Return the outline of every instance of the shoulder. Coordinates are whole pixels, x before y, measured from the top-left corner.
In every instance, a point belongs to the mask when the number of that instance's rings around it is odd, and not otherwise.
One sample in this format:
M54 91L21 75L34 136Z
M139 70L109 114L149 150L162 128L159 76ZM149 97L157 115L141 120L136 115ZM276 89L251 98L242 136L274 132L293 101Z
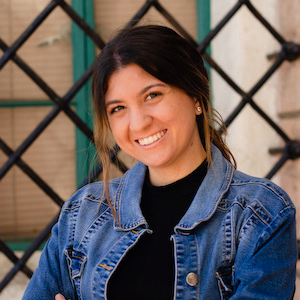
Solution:
M58 237L61 245L67 245L79 244L85 235L86 236L87 232L94 232L98 228L99 224L108 224L112 229L114 220L113 215L104 192L104 184L103 180L98 182L90 183L77 190L64 204L62 208L56 228ZM123 176L109 181L110 194L111 196L117 191L121 181L123 180Z
M70 210L75 209L80 206L85 202L92 204L107 204L107 200L104 193L104 189L105 189L103 180L98 182L94 182L86 185L77 190L65 203L62 208L62 210ZM116 178L109 181L109 186L110 196L113 200L113 196L119 188L120 184L124 178L124 174L122 177Z
M236 211L240 211L240 216L244 216L247 220L252 219L252 220L256 219L268 226L276 219L280 219L284 222L284 219L294 219L295 213L295 207L291 199L285 191L273 182L265 178L254 177L235 170L233 176L230 187L223 200L223 205Z
M228 196L231 209L231 216L235 216L234 221L237 230L236 234L240 249L244 247L250 254L255 253L264 246L268 251L272 252L271 247L277 247L275 251L291 251L293 258L296 258L296 222L295 218L296 210L292 201L286 192L280 187L268 179L254 177L235 170ZM265 245L270 242L269 246Z
M107 198L105 194L105 184L103 181L99 181L85 185L76 191L64 204L62 208L62 215L67 215L70 211L73 219L74 215L74 211L80 212L80 215L85 214L92 210L96 211L101 214L104 211L109 207ZM117 196L125 189L131 189L133 184L135 184L140 180L142 176L139 176L145 171L145 167L142 163L138 163L126 172L121 176L117 178L111 179L108 183L110 199L113 206L118 204L115 203L119 197Z
M247 195L255 199L260 199L260 201L268 203L271 200L276 201L283 206L294 206L290 198L286 192L281 188L273 182L266 178L260 178L248 175L239 171L235 170L231 185L236 191L242 195Z

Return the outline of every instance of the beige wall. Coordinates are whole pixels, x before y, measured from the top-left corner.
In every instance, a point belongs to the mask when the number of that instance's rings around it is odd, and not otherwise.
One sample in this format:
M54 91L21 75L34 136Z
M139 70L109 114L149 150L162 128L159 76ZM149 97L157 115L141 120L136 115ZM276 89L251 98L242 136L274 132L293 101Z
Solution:
M221 66L245 92L248 92L263 75L272 63L266 58L268 54L278 50L278 44L255 18L247 8L243 6L222 30L212 44L212 48L213 56ZM247 105L229 127L227 141L235 156L240 170L255 176L265 176L269 171L276 159L268 154L268 150L272 147L277 146L279 142L275 132L251 107ZM236 93L216 72L212 72L213 99L215 106L225 119L233 110L241 100L241 96ZM254 97L255 102L276 121L278 120L276 112L276 102L278 91L277 87L278 75L274 74L268 81L258 92ZM259 11L278 29L278 8L275 0L268 0L264 1L251 1ZM214 27L234 5L237 2L233 0L225 0L221 6L218 0L212 0L212 26Z
M19 238L36 236L48 223L58 211L57 205L26 176L18 167L14 166L0 182L0 238ZM17 54L30 66L62 97L72 85L72 62L70 32L70 20L59 7L46 20L19 50ZM63 199L67 199L75 189L75 158L74 127L70 120L62 113L54 121L23 155L22 159L56 191ZM13 149L17 148L51 110L51 106L47 107L0 108L0 137ZM21 0L2 0L0 4L0 37L10 46L50 1L46 0L29 0L25 2ZM47 96L12 62L8 62L0 73L0 101L48 100ZM0 166L7 160L7 156L0 150Z
M212 44L213 57L244 91L249 91L275 61L267 58L269 54L275 53L281 50L281 46L261 24L253 16L247 8L243 7L224 28ZM251 107L247 105L229 127L227 140L236 157L239 169L255 176L265 176L279 159L281 155L269 156L269 149L284 146L283 141L279 136ZM253 97L254 101L277 123L279 124L291 139L300 140L300 87L299 83L300 77L299 59L293 62L284 62L280 68ZM300 40L299 28L300 22L298 17L300 10L300 1L265 0L265 1L254 0L250 1L259 11L287 41L293 41L299 44ZM242 98L230 88L219 75L213 72L212 82L215 106L225 119L239 102ZM295 161L289 161L272 180L284 188L298 207L300 192L299 184L300 180L300 164L299 159ZM212 0L212 27L216 25L224 15L237 2L233 0L224 0L222 8L217 0Z
M279 72L279 80L278 84L279 100L277 106L277 110L279 117L279 121L291 139L300 141L300 61L299 57L296 61L290 62L285 62ZM285 3L279 0L280 24L281 33L287 41L293 41L300 44L300 21L299 17L300 11L300 0L288 1ZM280 173L280 184L286 188L297 206L298 210L300 209L300 159L298 158L297 160L288 162L283 168ZM300 225L300 215L298 212L297 219ZM300 228L299 226L298 235L300 239Z
M120 0L118 1L103 0L99 1L94 1L95 5L95 21L97 30L102 37L107 41L112 37L114 33L124 27L128 22L138 11L146 1L140 0ZM188 0L189 1L175 0L159 0L160 4L167 9L170 14L195 38L197 37L197 24L196 1ZM139 24L146 24L152 23L170 26L170 24L159 14L155 8L151 7L151 8Z
M68 90L72 83L72 63L70 33L70 21L66 14L58 7L42 24L16 53L27 63L61 96ZM50 2L47 0L30 0L26 1L20 0L1 0L0 19L0 36L8 45L12 44L26 28L46 6ZM9 61L0 73L0 99L18 99L22 100L43 99L47 99L46 95L13 63Z

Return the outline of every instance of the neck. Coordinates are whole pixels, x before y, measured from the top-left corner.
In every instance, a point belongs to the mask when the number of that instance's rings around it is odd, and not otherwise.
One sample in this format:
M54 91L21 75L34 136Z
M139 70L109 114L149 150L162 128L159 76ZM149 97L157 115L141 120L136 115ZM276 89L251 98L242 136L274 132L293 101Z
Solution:
M196 156L191 160L185 161L180 165L183 167L178 167L178 165L174 166L167 166L163 168L157 168L149 167L149 177L150 181L153 186L162 186L170 184L185 177L191 173L201 165L206 158L206 153L203 146L197 156Z

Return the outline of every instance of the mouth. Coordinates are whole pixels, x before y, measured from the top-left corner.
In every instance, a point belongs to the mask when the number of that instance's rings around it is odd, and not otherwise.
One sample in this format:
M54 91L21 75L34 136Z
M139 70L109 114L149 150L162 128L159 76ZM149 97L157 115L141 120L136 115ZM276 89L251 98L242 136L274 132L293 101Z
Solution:
M163 130L151 136L141 139L136 140L139 144L143 146L147 146L152 144L162 138L165 134L167 130L165 130L167 129Z

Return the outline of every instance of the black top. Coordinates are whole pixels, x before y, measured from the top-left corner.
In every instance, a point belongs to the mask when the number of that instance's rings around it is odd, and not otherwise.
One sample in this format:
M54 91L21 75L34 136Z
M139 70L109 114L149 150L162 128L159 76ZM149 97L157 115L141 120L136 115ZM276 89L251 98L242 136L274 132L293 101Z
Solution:
M207 164L206 159L198 168L186 177L168 185L158 187L152 186L149 180L149 173L147 172L144 183L141 204L142 212L153 234L144 234L133 248L131 248L121 261L109 282L108 291L108 300L124 299L139 300L161 300L173 299L174 280L175 270L173 248L173 244L169 237L174 233L174 229L189 207L207 171Z

